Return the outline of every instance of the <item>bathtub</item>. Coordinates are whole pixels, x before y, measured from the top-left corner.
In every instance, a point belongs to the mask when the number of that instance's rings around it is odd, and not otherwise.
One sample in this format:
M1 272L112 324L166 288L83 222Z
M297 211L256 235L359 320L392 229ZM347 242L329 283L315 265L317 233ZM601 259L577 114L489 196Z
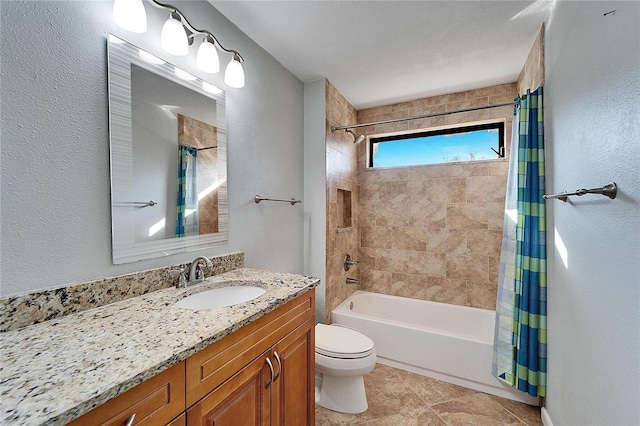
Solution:
M495 312L488 310L360 291L356 292L331 312L331 322L359 330L373 340L379 363L472 389L537 406L538 400L503 383L491 374Z

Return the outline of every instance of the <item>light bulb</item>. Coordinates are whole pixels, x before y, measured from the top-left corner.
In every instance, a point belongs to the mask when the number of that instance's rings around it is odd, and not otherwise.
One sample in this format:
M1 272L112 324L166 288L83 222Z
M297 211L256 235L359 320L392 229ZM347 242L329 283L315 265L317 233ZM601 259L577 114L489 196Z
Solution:
M225 72L225 76L224 80L227 85L234 88L240 88L244 87L245 83L245 77L242 65L237 59L235 54L233 58L228 64Z
M144 33L147 29L147 19L145 10L143 5L142 0L115 0L113 10L113 19L117 25L126 30L136 33Z
M161 45L164 50L173 55L178 56L184 56L188 54L188 40L186 32L181 22L170 16L165 23L162 29L161 36Z
M219 64L219 59L218 55L217 50L214 45L205 39L199 47L197 52L196 63L197 66L201 71L209 73L217 73L220 67Z

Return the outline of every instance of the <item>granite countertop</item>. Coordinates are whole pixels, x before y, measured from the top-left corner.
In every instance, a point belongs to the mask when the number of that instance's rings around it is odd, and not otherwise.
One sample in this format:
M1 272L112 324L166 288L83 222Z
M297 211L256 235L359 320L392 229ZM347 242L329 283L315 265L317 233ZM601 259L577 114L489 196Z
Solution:
M311 289L319 283L318 279L305 276L242 268L208 278L203 283L184 289L169 288L0 334L0 399L1 403L0 424L49 425L65 424L185 359L195 353ZM228 281L259 281L259 285L267 290L265 294L253 300L229 307L196 310L175 308L173 304L178 300L201 291L222 286Z

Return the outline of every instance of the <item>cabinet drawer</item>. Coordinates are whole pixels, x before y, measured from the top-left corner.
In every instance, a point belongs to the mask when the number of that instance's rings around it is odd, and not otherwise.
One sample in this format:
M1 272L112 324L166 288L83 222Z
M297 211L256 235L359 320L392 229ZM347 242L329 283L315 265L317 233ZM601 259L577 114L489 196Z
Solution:
M92 425L104 425L123 426L131 416L135 413L134 425L164 425L170 422L185 410L185 363L184 361L146 381L91 411L83 416L70 423L71 426Z
M292 330L315 314L315 292L311 290L224 338L186 359L186 402L189 407L199 400L268 349Z

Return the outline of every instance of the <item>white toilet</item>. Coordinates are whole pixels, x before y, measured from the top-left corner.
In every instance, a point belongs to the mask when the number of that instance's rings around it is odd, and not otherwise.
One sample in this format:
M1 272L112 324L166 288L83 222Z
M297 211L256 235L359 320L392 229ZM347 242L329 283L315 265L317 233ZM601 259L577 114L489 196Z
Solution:
M366 411L368 407L364 385L363 375L372 371L376 363L376 354L374 348L374 342L366 336L355 330L335 325L316 324L315 329L316 405L338 412L354 414Z

